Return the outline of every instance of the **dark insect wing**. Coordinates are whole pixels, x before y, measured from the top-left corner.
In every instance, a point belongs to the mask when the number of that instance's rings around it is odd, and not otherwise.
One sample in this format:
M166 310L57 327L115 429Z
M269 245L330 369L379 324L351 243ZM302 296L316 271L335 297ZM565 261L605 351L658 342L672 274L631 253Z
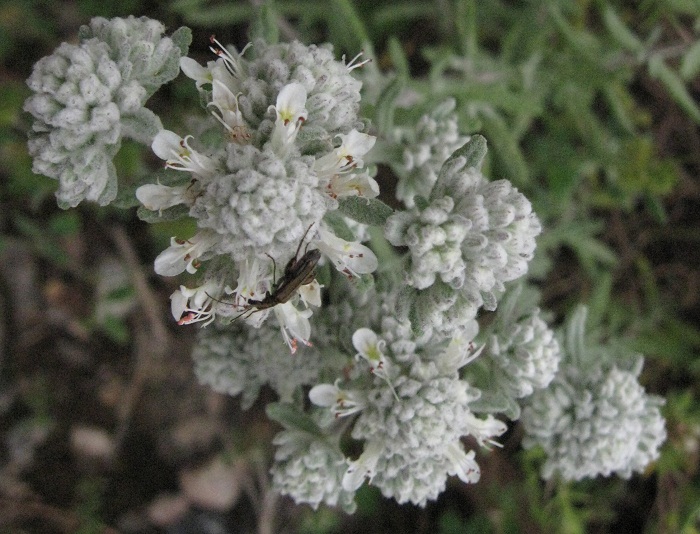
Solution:
M299 259L299 253L312 224L306 231L299 244L295 254L287 263L282 277L274 283L270 291L266 292L265 296L260 300L248 299L246 308L243 312L233 319L234 321L241 317L255 313L287 302L300 287L312 283L315 278L315 268L321 257L321 253L319 249L306 250ZM275 266L274 258L270 257Z

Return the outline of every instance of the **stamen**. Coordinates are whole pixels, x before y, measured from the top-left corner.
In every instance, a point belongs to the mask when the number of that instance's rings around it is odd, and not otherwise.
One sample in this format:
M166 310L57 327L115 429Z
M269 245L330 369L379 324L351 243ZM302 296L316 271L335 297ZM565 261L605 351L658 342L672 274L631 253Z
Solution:
M364 53L364 51L360 51L346 66L347 70L351 71L357 68L359 68L372 61L371 57L367 59L358 63L354 62L359 59ZM345 55L343 55L342 60L345 61Z
M210 35L210 42L218 47L211 46L210 50L224 61L227 69L233 77L240 78L240 66L238 61L215 37L215 35ZM241 51L238 55L242 56L251 44L249 42Z

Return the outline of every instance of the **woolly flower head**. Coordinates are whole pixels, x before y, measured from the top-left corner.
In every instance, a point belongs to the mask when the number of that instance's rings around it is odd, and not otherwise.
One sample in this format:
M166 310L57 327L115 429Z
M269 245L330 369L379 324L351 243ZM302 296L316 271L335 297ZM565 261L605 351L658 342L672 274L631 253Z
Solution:
M345 490L342 485L342 480L347 468L345 457L338 447L330 444L320 437L298 430L285 430L276 435L272 443L278 446L275 454L274 463L271 469L272 479L275 489L284 495L289 495L297 504L306 503L315 509L322 503L331 506L341 506L346 513L353 513L357 507L354 501L354 490Z
M604 347L587 347L583 338L586 309L581 307L572 317L566 330L565 357L559 372L547 389L537 391L528 399L521 418L526 434L522 444L527 448L541 445L547 456L541 472L544 478L550 478L557 472L566 480L576 480L603 475L615 474L628 479L633 472L640 472L659 456L659 448L666 438L665 422L659 409L663 402L662 398L647 394L637 380L644 362L640 356L630 360ZM624 366L610 362L626 362Z
M408 284L422 291L415 294L414 315L422 323L420 329L431 328L446 335L453 329L474 318L479 307L495 310L497 295L505 291L504 283L514 280L524 275L535 251L535 238L542 228L527 198L505 180L490 182L458 152L445 163L429 199L416 198L416 206L409 211L397 212L388 218L385 228L385 236L394 246L408 246L410 253L410 262L405 275ZM469 143L462 150L469 149Z
M565 368L548 389L539 391L529 398L529 404L524 408L521 419L527 434L522 443L527 448L540 445L548 456L541 471L544 478L551 478L557 471L566 481L614 474L628 479L633 472L642 472L648 464L658 458L660 446L666 438L665 424L659 408L663 403L662 398L648 395L637 380L641 364L636 370L628 371L613 367L607 370L600 368L582 374L578 369Z
M456 474L465 482L476 482L479 478L479 469L474 459L474 451L464 452L460 437L470 435L483 445L505 431L506 425L490 416L482 420L472 413L468 404L479 398L480 392L459 378L458 370L471 361L475 355L473 348L465 339L457 338L446 347L415 344L416 353L408 357L406 344L399 344L401 353L397 355L385 338L368 329L358 329L353 336L353 344L356 348L358 365L345 383L321 384L312 388L309 395L313 404L329 408L337 418L356 414L351 437L365 442L364 451L357 459L352 461L343 479L343 488L355 491L368 477L371 484L380 488L385 496L394 497L400 502L412 502L422 506L430 499L434 499L444 487L446 476ZM401 326L387 323L388 330L397 332Z
M116 172L111 160L118 151L123 135L148 144L161 126L160 120L143 106L149 96L161 85L177 76L179 59L189 43L189 32L183 29L176 31L171 38L162 36L164 29L162 23L146 18L109 19L96 18L80 29L80 45L62 43L52 55L41 59L27 82L34 95L27 99L23 108L36 118L30 133L29 151L34 159L33 170L60 181L56 199L63 208L73 207L85 199L105 205L115 198L117 191Z
M295 278L299 268L313 279L313 267L323 253L342 272L352 276L372 272L378 263L373 253L361 244L340 239L321 221L326 213L338 208L338 198L345 196L375 197L379 192L375 180L363 169L363 156L373 147L375 138L358 130L364 126L357 116L360 84L349 75L354 66L333 60L331 49L294 43L269 45L260 40L241 51L224 47L212 37L212 49L220 58L203 66L186 57L180 63L185 74L194 80L210 112L211 133L206 146L189 136L183 138L173 132L161 131L152 144L154 152L166 162L166 167L189 174L189 183L174 187L149 185L140 187L136 193L140 201L153 212L185 204L200 231L188 240L178 240L156 259L156 273L171 276L186 270L193 273L201 262L213 258L225 258L236 266L238 286L230 279L219 280L219 288L234 287L231 303L244 311L253 302L268 302L254 321L258 326L273 307L293 352L298 341L308 344L310 308L294 309L297 298L286 291L283 301L266 299L282 287L305 287L309 281ZM205 316L191 306L187 310L196 321ZM209 302L211 309L221 313L221 307ZM276 274L277 266L288 266Z
M396 195L409 208L414 206L414 197L418 195L428 197L442 166L451 154L468 141L468 137L460 135L456 116L453 112L456 104L453 98L442 103L429 113L422 116L413 128L396 128L393 133L393 142L403 148L401 162L392 164L392 168L399 177Z
M319 370L325 367L333 369L332 362L328 358L324 361L320 352L311 348L304 351L303 355L290 355L288 351L280 349L283 345L279 335L279 330L267 322L259 329L244 328L240 326L221 326L213 325L199 330L198 337L193 353L196 374L200 382L208 385L217 392L242 396L241 403L244 409L250 407L257 398L262 385L268 385L279 395L281 402L291 402L294 394L301 386L315 383Z
M522 305L528 296L521 286L509 292L499 305L498 313L487 338L484 350L484 360L489 359L495 363L494 380L503 388L506 395L513 399L523 398L532 394L534 390L546 388L550 384L557 372L561 358L561 349L554 333L542 318L539 309L528 304ZM516 412L507 414L513 419L519 418L519 407Z

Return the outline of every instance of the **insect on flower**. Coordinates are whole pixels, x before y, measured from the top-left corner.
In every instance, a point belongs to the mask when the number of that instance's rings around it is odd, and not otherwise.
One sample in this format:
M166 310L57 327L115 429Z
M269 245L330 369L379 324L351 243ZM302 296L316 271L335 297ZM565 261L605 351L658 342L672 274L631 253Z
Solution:
M277 305L286 303L300 287L312 283L315 278L315 268L322 254L319 249L306 250L300 258L299 253L306 236L313 225L306 230L300 242L295 254L288 262L281 278L274 283L272 290L267 292L262 300L248 299L245 311L233 320L237 319L248 313L253 313L271 308ZM274 258L273 263L273 270L275 265Z

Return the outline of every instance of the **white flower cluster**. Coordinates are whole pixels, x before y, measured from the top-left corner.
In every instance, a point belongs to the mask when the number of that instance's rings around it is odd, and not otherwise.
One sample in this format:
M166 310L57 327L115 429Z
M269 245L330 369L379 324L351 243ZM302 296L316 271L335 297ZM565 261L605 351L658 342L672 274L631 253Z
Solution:
M292 402L295 394L302 385L314 385L318 379L318 373L320 368L333 368L333 359L324 358L321 352L312 347L300 354L290 355L288 351L278 349L279 343L279 331L273 326L266 324L257 329L234 325L224 326L214 324L206 328L200 329L193 353L195 373L201 383L209 385L215 391L232 395L241 395L241 405L246 410L255 402L262 386L269 385L278 395L282 402ZM337 365L337 369L342 368L342 363Z
M297 503L307 503L315 509L322 503L332 506L340 506L348 513L355 512L354 490L349 491L343 488L342 481L347 468L346 459L340 449L323 439L298 430L285 430L275 436L273 443L278 446L275 455L275 461L271 470L274 487L282 494L291 496Z
M541 318L539 309L534 309L530 315L513 324L507 329L500 329L492 334L485 349L485 353L494 360L503 373L501 379L502 383L515 398L521 398L531 395L535 389L542 389L547 387L557 372L560 359L560 348L553 332Z
M428 200L417 197L415 207L409 211L397 212L388 219L385 229L386 238L395 246L408 246L411 256L406 275L407 283L420 291L415 297L413 320L419 321L421 330L433 331L448 336L475 318L480 306L492 311L496 307L497 295L505 290L504 283L514 280L524 275L535 251L535 238L542 229L529 201L506 180L490 182L474 167L467 167L466 157L452 157L444 166Z
M468 141L469 137L460 134L454 109L456 105L454 99L448 99L429 113L422 116L414 127L396 127L392 133L392 141L402 148L401 161L392 163L392 167L398 178L396 197L410 208L415 205L414 198L417 195L428 197L443 164L454 152Z
M641 472L659 456L659 447L666 438L665 423L659 409L663 402L660 397L648 395L637 379L641 366L635 371L622 370L615 367L606 370L599 368L582 373L577 369L564 368L550 388L535 393L523 411L521 420L527 433L522 444L527 448L540 445L548 456L542 469L542 476L548 479L558 472L566 481L614 474L628 479L633 472Z
M470 409L469 404L480 397L480 392L459 377L459 370L479 354L467 339L456 337L447 345L432 345L410 340L410 328L389 317L384 322L382 337L364 327L353 333L357 364L347 380L314 386L308 395L316 406L326 407L336 417L355 416L351 437L364 442L364 450L356 460L350 462L342 479L342 488L354 492L368 477L371 484L379 488L385 496L395 498L399 503L410 502L423 506L443 490L448 475L456 475L466 482L477 482L481 474L473 451L466 452L460 440L470 435L482 446L506 430L505 424L489 415L484 419L477 418Z
M582 336L585 310L575 314L572 323L579 321L579 330L569 328L566 346L568 351L557 375L547 389L539 390L527 399L521 418L526 434L522 445L527 448L538 446L543 448L547 457L542 469L542 477L549 479L557 473L566 480L577 480L614 474L628 479L633 472L641 472L659 456L659 448L666 438L665 422L659 408L664 402L662 398L647 394L638 381L644 360L638 357L625 368L605 361L620 358L601 358L605 351L601 348L593 349L584 347Z
M59 186L56 196L61 207L73 207L85 199L106 205L117 195L117 176L111 160L118 151L123 135L149 144L161 126L160 119L144 107L145 102L159 86L175 77L179 71L178 62L182 51L178 42L186 40L181 30L171 37L161 37L165 29L162 24L150 19L129 17L112 19L94 18L89 26L81 27L79 45L62 43L53 54L39 60L27 82L34 94L25 102L24 109L35 117L30 136L29 151L34 159L32 170L58 180Z
M344 274L354 276L375 271L378 262L371 250L357 242L349 242L337 237L322 220L327 212L337 209L339 198L350 196L374 197L379 193L375 180L363 169L363 156L374 146L375 138L356 129L364 127L358 117L360 83L349 74L357 65L334 61L330 49L291 43L271 45L258 41L241 52L212 40L212 49L220 58L203 66L188 58L181 59L182 70L195 82L211 113L211 125L218 133L219 142L199 150L190 136L183 138L167 130L159 132L153 143L153 150L169 168L186 172L191 179L179 186L152 184L141 186L135 194L147 209L160 212L183 203L200 228L197 234L186 240L173 239L172 245L157 257L154 270L161 275L174 276L186 270L194 274L203 260L225 258L236 266L237 276L207 276L207 283L196 288L182 288L172 296L174 317L182 323L213 320L215 316L250 311L245 318L259 326L273 309L292 353L299 342L309 345L311 305L320 306L320 286L313 281L313 268L322 254Z

